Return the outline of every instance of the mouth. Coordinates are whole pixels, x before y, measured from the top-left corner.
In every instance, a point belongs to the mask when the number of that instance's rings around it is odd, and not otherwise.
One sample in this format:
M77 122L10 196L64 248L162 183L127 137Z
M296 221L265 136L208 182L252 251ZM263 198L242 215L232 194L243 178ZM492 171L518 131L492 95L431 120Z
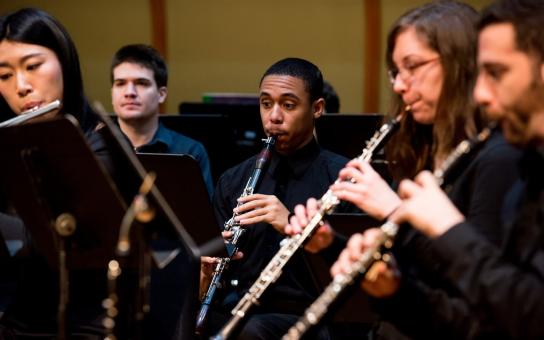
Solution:
M44 103L41 101L32 101L24 104L22 108L22 113L33 110L38 109Z
M140 103L132 102L128 103L124 103L120 106L125 107L139 107L141 106Z
M272 130L268 130L270 131L266 131L266 133L268 136L272 136L278 138L286 134L286 133L282 131Z

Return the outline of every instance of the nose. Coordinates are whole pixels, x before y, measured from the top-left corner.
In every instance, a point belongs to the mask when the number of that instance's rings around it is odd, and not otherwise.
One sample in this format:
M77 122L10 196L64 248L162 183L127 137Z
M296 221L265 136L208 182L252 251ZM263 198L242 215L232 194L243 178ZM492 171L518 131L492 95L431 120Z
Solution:
M274 104L269 114L269 121L275 124L281 124L283 121L283 113L279 104Z
M473 91L473 95L475 100L477 104L484 107L488 107L491 103L493 99L493 93L488 83L482 74L479 74L477 78L476 84Z
M124 93L125 97L129 98L133 98L137 96L136 86L131 82L127 82L126 86L125 87L125 91Z
M16 84L17 88L17 92L20 97L24 97L30 93L32 92L32 88L31 84L27 78L26 75L21 72L18 72L16 76L17 78L17 82Z
M394 79L393 84L393 91L398 94L402 94L401 95L406 92L408 88L408 84L404 81L400 75L400 73L398 73Z
M473 92L473 96L476 103L485 109L485 113L488 119L495 120L502 120L505 113L496 93L496 89L490 81L485 75L480 74L477 79Z

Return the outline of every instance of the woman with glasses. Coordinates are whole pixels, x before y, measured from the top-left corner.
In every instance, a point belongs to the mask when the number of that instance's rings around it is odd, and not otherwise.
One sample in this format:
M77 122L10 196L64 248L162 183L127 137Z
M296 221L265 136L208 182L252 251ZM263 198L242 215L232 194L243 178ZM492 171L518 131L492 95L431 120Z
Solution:
M424 169L433 170L441 166L445 159L460 142L475 135L485 124L485 119L473 101L472 92L477 73L476 61L477 33L474 29L478 14L468 5L452 1L441 1L424 5L408 11L395 22L388 35L386 57L393 94L391 117L403 115L399 130L386 145L386 155L390 171L395 181L411 178ZM418 338L448 337L457 338L470 337L470 332L482 326L473 324L469 308L462 298L437 276L431 244L427 238L411 229L401 229L393 250L397 264L378 263L361 285L366 292L377 299L375 305L383 320L389 321L405 334ZM505 142L499 131L494 131L485 146L469 164L465 164L448 189L450 198L482 234L495 244L500 244L502 231L498 229L502 199L517 176L516 163L519 153ZM332 186L334 194L342 200L351 202L378 220L384 220L400 205L400 198L370 165L352 160L340 173L342 181ZM376 229L369 229L364 236L358 234L353 236L332 270L333 275L343 272L379 234ZM299 232L316 209L316 200L309 200L306 207L298 206L287 230L292 233ZM327 232L331 227L325 224L305 248L310 251L319 250L333 243L332 233ZM393 327L382 327L385 322L376 327L378 335L389 337L396 332Z

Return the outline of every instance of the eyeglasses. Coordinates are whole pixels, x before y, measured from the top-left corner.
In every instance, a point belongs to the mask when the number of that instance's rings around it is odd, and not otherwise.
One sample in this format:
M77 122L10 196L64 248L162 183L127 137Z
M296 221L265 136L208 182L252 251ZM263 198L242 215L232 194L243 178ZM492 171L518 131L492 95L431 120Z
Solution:
M394 85L398 75L403 82L407 82L413 78L417 70L423 66L440 59L440 57L436 57L425 61L409 63L402 69L389 69L388 73L389 80L392 85Z

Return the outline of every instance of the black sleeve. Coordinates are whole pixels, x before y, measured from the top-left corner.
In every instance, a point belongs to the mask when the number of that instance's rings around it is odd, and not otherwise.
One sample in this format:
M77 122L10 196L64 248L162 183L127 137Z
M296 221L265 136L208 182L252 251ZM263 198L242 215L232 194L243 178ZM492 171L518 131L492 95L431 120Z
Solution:
M466 218L487 239L496 245L500 245L502 240L501 220L500 220L502 205L505 195L519 177L518 164L520 153L511 146L507 144L501 136L500 142L493 145L486 151L484 156L479 158L476 164L476 168L471 180L470 197L467 211L462 211Z
M409 277L403 277L400 290L390 298L382 299L370 299L383 319L391 322L408 337L419 339L468 339L479 330L478 318L473 316L467 303L462 298L452 298L442 290L432 288L426 285L420 280L414 280Z
M470 224L462 223L452 228L435 241L441 251L439 260L443 263L444 274L463 294L470 304L476 306L493 319L495 324L505 330L511 337L520 339L539 338L544 338L544 328L542 324L544 317L544 285L542 273L544 272L544 253L541 248L537 249L524 264L516 264L502 257L499 249L488 242L475 232Z

